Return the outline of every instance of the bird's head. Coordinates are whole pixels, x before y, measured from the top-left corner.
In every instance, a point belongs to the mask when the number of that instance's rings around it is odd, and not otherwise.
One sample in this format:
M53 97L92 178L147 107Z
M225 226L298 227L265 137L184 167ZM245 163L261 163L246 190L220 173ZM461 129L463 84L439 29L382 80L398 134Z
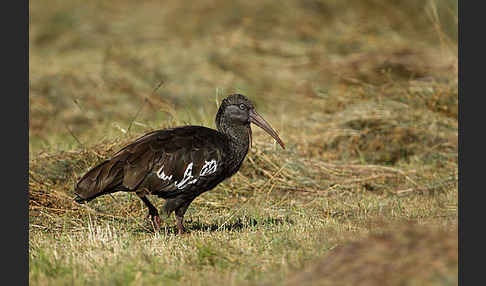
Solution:
M243 126L247 126L249 131L250 141L251 139L251 133L250 122L261 128L270 135L285 149L284 144L275 131L266 120L257 113L253 104L246 96L239 94L232 94L223 100L216 116L216 124L219 131L224 132L228 128L235 128Z

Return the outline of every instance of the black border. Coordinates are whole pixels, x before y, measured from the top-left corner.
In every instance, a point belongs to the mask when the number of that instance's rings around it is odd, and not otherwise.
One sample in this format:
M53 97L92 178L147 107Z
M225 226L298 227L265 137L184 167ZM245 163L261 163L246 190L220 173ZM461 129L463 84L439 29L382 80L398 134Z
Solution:
M459 127L458 136L458 156L459 160L458 165L458 251L459 258L458 275L459 285L464 285L475 284L474 281L480 281L480 279L474 279L475 277L471 276L471 266L482 267L482 263L468 263L468 278L469 283L465 284L464 269L464 242L465 206L464 201L467 190L472 191L476 190L470 184L468 189L466 189L466 182L464 178L466 166L465 161L466 154L465 141L465 114L468 108L471 110L471 105L467 108L465 104L464 96L468 97L468 103L474 96L481 96L481 94L474 95L470 93L466 95L464 83L464 58L465 56L463 42L465 30L463 20L465 16L464 5L464 1L458 1L458 64L459 68L458 73L458 123ZM470 92L475 90L482 91L478 85L476 88L470 88ZM473 23L469 28L473 28L473 34L476 22ZM469 118L473 118L471 112L468 112ZM468 205L468 209L474 209L474 206ZM470 174L471 166L467 177L471 178ZM475 44L468 47L474 47L479 48ZM472 246L468 239L469 249ZM468 152L473 153L469 146ZM469 84L474 83L468 79ZM469 52L469 57L474 56L474 52L472 56ZM473 60L468 63L478 62ZM475 74L470 72L469 76ZM468 219L473 219L470 215ZM478 44L482 41L476 41ZM473 19L470 15L469 19ZM476 73L479 77L480 74Z
M1 21L3 61L2 92L1 117L2 127L2 163L3 168L2 204L0 216L2 220L2 245L4 265L0 274L2 278L7 284L22 285L29 285L28 256L29 243L28 238L28 187L29 137L28 133L29 115L29 48L29 1L14 1L3 4Z

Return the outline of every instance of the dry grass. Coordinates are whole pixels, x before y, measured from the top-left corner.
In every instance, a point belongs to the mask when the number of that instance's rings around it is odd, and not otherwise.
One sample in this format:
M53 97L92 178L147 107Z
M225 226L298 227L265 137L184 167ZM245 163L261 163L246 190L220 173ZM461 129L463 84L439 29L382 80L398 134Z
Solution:
M411 1L392 3L377 0L357 1L270 1L250 2L198 1L190 5L176 1L87 1L50 1L49 5L36 1L30 3L29 242L30 282L34 284L143 285L161 283L169 285L245 285L249 284L290 285L355 285L357 281L369 281L370 285L457 285L457 176L458 166L457 11L454 1ZM130 141L151 130L186 124L212 126L220 99L232 92L247 94L256 103L258 111L278 130L288 149L282 150L263 131L254 129L253 147L238 174L196 199L187 212L187 226L192 234L182 237L174 236L173 218L165 219L163 232L154 233L145 218L146 210L134 194L120 193L101 197L84 206L73 203L73 184L91 166L108 157ZM159 207L163 200L153 199ZM430 265L431 272L421 271Z
M408 224L401 226L396 226L389 232L373 234L360 241L348 243L331 250L325 258L315 262L311 267L292 277L286 285L406 285L457 285L458 275L457 271L458 265L458 236L457 229L446 230L420 226L412 224Z

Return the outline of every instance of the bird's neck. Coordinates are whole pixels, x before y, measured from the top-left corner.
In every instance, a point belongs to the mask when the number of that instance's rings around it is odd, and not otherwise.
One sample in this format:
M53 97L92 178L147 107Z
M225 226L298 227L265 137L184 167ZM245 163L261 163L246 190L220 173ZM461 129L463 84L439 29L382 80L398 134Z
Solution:
M239 126L239 127L228 129L225 133L230 139L232 145L236 148L242 149L247 151L250 143L249 132L250 127L248 126Z
M227 136L228 140L229 138L230 152L232 153L233 161L239 166L242 162L248 152L248 150L250 143L249 133L250 131L250 125L226 126L223 124L218 126L218 130Z

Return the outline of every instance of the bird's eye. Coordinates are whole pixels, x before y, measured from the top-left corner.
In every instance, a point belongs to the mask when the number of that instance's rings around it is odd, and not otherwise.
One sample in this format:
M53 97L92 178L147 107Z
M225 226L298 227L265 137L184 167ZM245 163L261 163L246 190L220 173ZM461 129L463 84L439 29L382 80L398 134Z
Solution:
M244 104L240 104L239 107L241 110L246 110L246 105Z

